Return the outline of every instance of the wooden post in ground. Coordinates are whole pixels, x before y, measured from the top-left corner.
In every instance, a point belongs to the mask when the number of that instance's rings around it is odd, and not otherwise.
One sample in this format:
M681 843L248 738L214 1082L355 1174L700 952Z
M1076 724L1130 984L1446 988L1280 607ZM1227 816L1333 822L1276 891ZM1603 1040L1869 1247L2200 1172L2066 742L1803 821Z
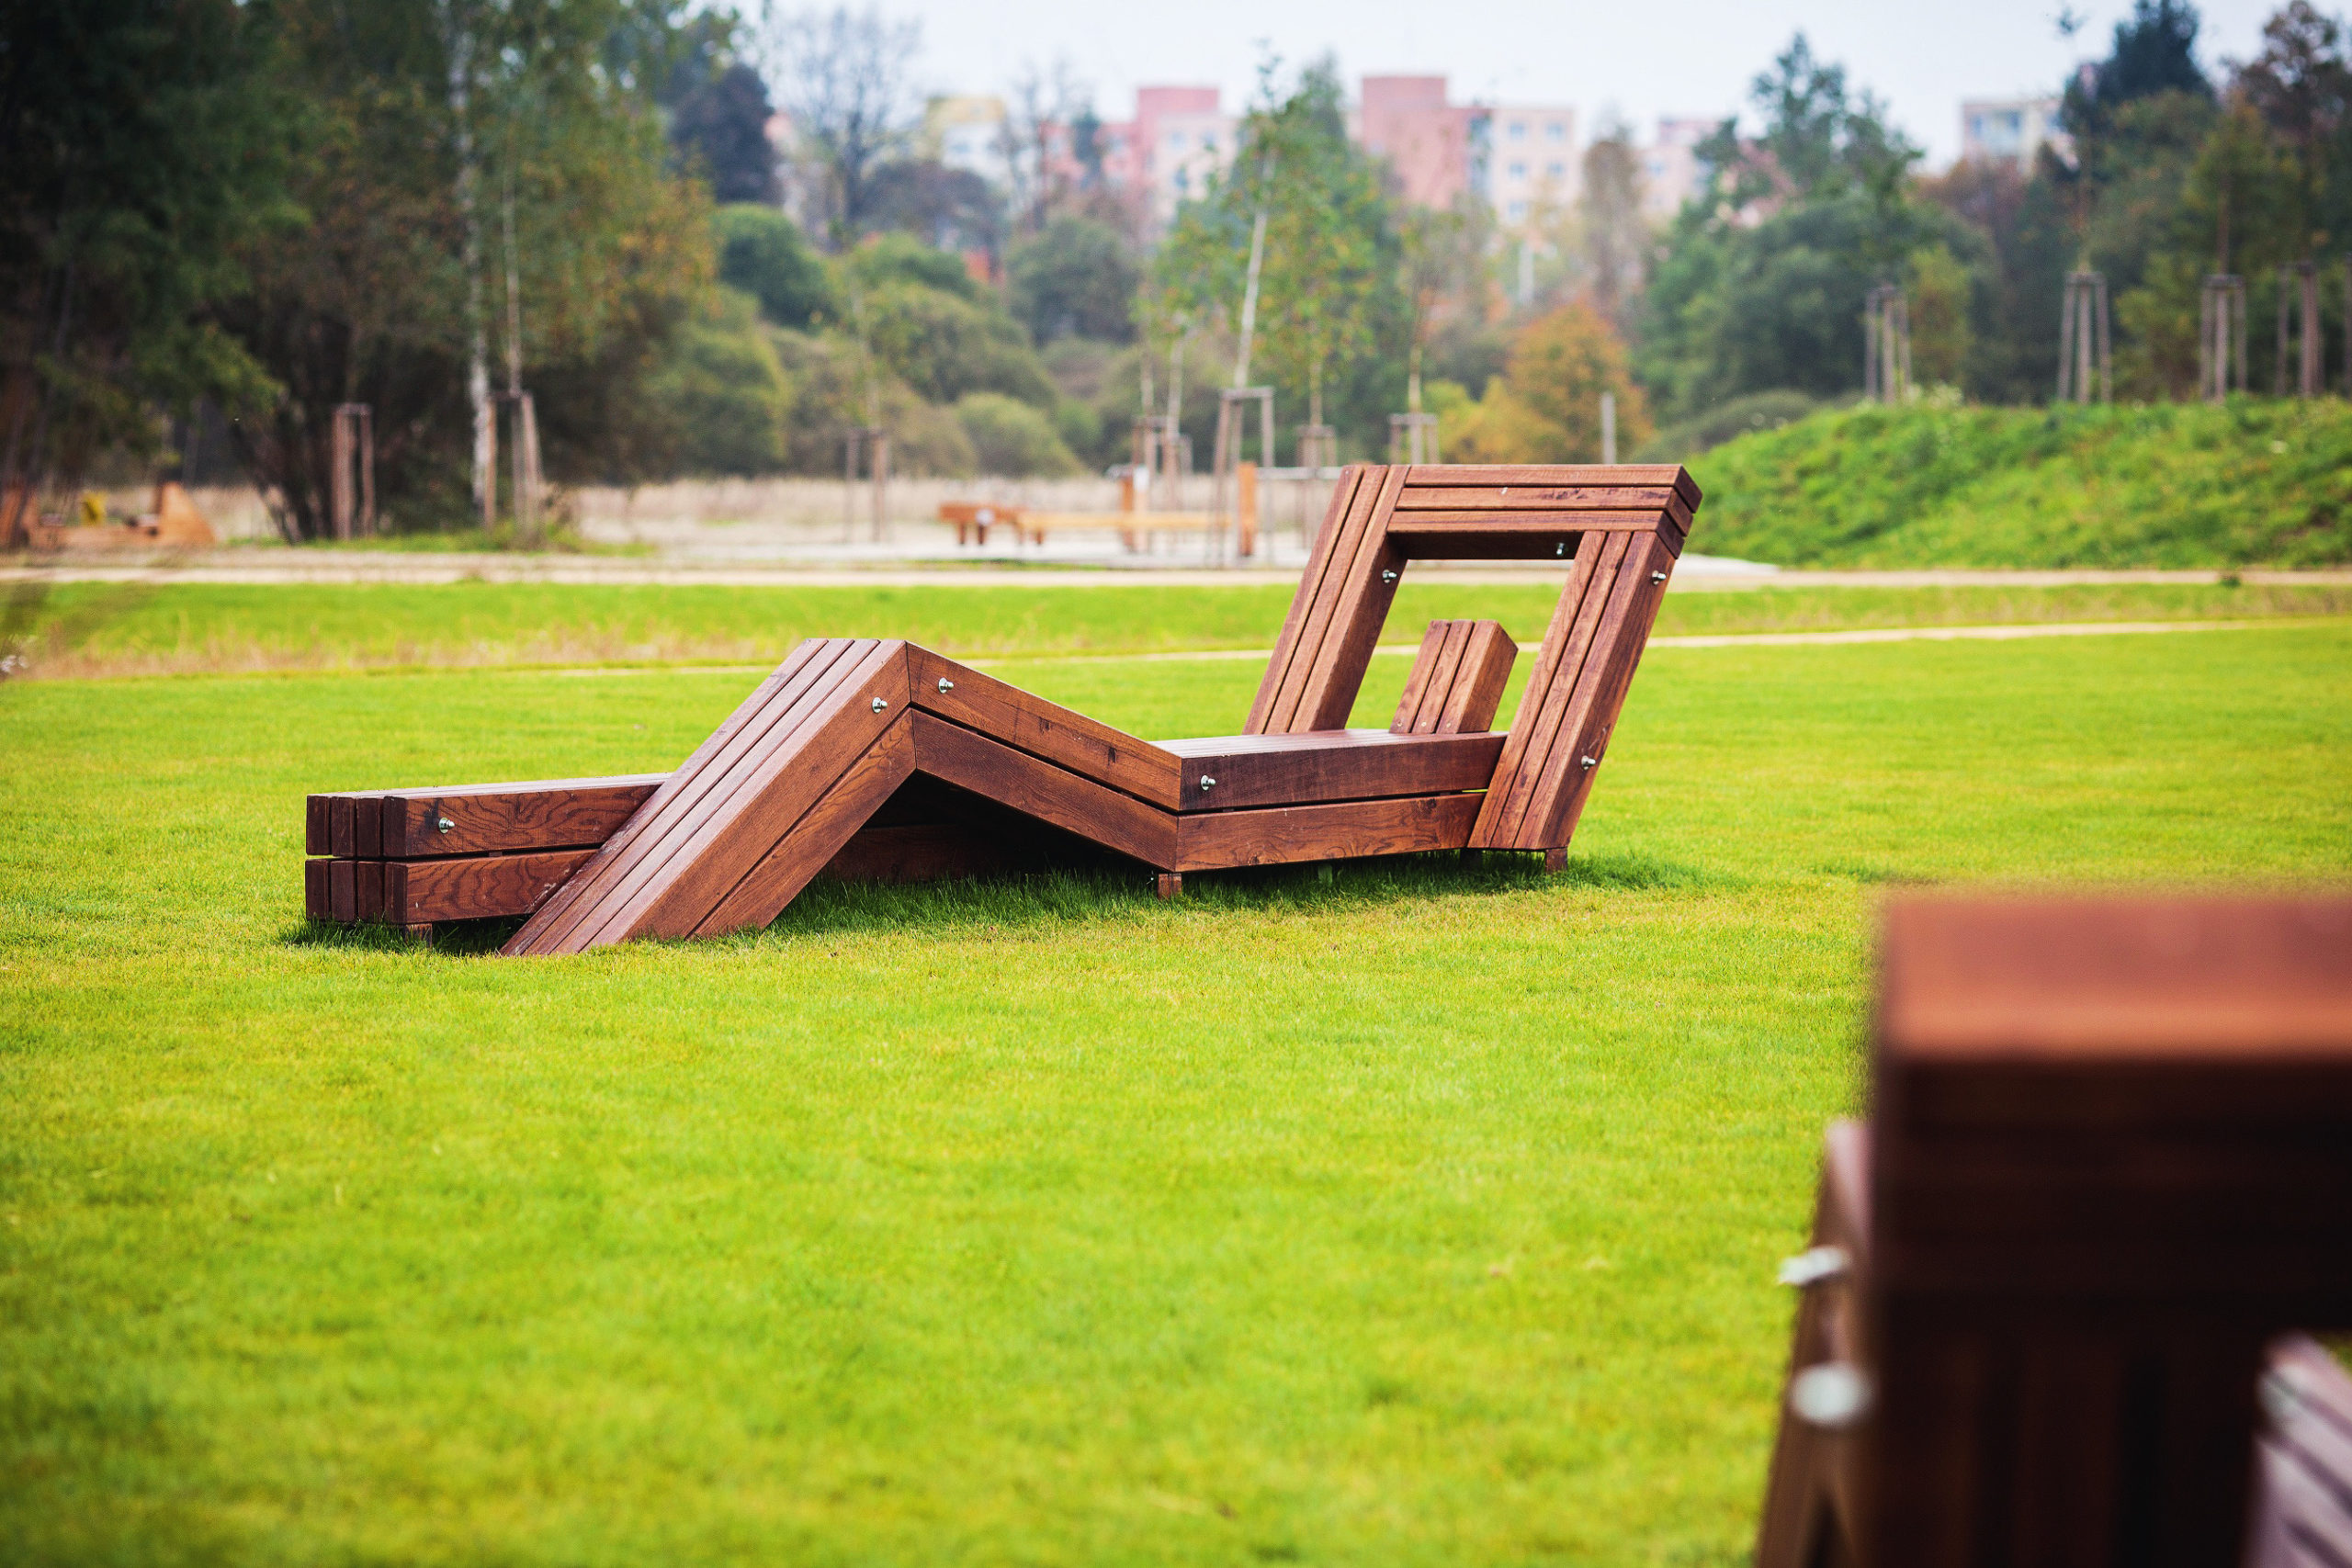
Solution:
M376 525L373 483L372 418L369 404L345 402L334 409L331 429L330 523L332 536L340 541L372 535Z
M2204 278L2200 299L2199 360L2199 392L2207 402L2222 402L2231 390L2246 390L2246 291L2243 276L2216 274Z

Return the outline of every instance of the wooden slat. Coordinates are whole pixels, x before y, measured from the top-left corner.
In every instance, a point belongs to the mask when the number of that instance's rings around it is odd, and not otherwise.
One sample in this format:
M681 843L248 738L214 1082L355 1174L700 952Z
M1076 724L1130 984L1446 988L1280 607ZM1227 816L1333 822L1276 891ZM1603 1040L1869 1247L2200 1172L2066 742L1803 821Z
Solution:
M1578 513L1635 511L1651 515L1679 508L1687 521L1690 508L1670 486L1583 486L1552 485L1487 486L1408 484L1400 493L1396 508L1400 520L1408 513L1432 512L1486 514L1533 512Z
M1310 732L1280 738L1290 744L1268 747L1265 737L1215 738L1162 743L1181 760L1183 777L1182 810L1187 813L1483 789L1491 777L1504 738L1494 733L1398 735L1386 730L1356 729Z
M1387 539L1387 526L1396 494L1402 485L1402 467L1388 468L1321 642L1286 728L1293 731L1335 729L1346 724L1408 562Z
M916 767L927 774L995 800L1014 802L1028 814L1084 839L1164 869L1174 869L1177 817L920 709L910 716Z
M910 710L898 716L832 782L818 791L791 826L695 927L692 934L706 935L768 926L800 890L835 857L854 833L911 773L915 753L910 732L915 715Z
M1555 691L1561 682L1561 666L1568 655L1575 623L1596 574L1606 536L1596 533L1584 536L1576 556L1507 737L1472 842L1474 847L1495 848L1507 841L1503 822L1505 801L1511 786L1528 769L1530 751Z
M1366 478L1365 466L1351 465L1342 469L1293 600L1244 728L1253 734L1279 728L1272 720L1288 673L1306 646L1311 612L1340 553L1340 541Z
M305 805L304 853L313 856L330 856L334 853L330 824L332 795L322 793L307 795Z
M304 908L306 918L315 920L324 920L334 919L331 885L331 861L324 859L309 859L303 863Z
M1533 485L1555 487L1603 486L1619 487L1665 487L1674 489L1690 507L1698 507L1703 495L1685 468L1676 465L1419 465L1411 468L1408 481L1417 486L1491 487Z
M353 863L355 876L355 919L361 921L381 919L385 911L385 895L384 863L379 860L359 860Z
M1603 761L1664 594L1671 559L1663 544L1654 539L1636 542L1628 551L1611 605L1611 616L1623 605L1622 618L1602 621L1599 651L1603 661L1589 698L1581 708L1572 705L1562 730L1568 742L1554 758L1551 772L1532 800L1521 830L1520 848L1550 848L1568 843ZM1581 766L1587 755L1597 761L1594 769Z
M1180 772L1174 758L1159 747L911 644L909 649L911 703L922 710L967 727L1152 804L1173 808L1182 799Z
M696 783L732 747L741 729L809 678L812 666L841 657L840 640L810 638L798 645L657 790L604 845L597 855L563 885L503 951L510 954L557 950L577 923L574 908L592 901L609 867L622 863L633 852L639 834L656 829L668 806L696 789Z
M1423 694L1423 701L1416 706L1410 719L1400 732L1435 734L1446 703L1460 674L1474 623L1462 620L1453 624L1439 651L1438 663ZM1405 716L1400 703L1399 718Z
M1570 535L1591 530L1636 533L1656 532L1671 521L1665 510L1631 511L1525 509L1517 511L1432 510L1393 513L1389 527L1401 542L1483 535Z
M589 940L592 945L639 937L680 937L694 934L739 883L885 730L903 717L908 697L902 643L872 644L842 661L826 682L803 697L785 721L775 725L767 749L739 762L724 784L668 831L661 856L648 856L645 874L624 879L614 895L618 906Z
M1475 621L1460 670L1437 720L1437 734L1473 733L1490 729L1517 657L1518 648L1498 621Z
M1319 723L1314 716L1318 694L1329 688L1329 671L1350 630L1346 615L1363 607L1358 582L1384 552L1382 520L1401 481L1397 469L1368 464L1334 541L1329 565L1306 611L1300 637L1264 723L1250 723L1249 729L1281 732L1339 728L1346 722L1344 713L1337 719Z
M1433 619L1429 625L1408 677L1391 728L1396 733L1412 733L1424 700L1430 698L1434 685L1441 678L1451 681L1451 667L1446 659L1447 648L1460 627L1460 640L1467 642L1466 623ZM1458 663L1458 647L1453 660Z
M385 918L401 925L530 915L594 852L592 849L576 848L557 851L383 863Z
M602 845L670 778L668 773L605 777L412 788L381 792L382 856L389 860L431 858L462 854L505 853ZM445 819L451 824L446 833L438 826Z
M865 639L811 639L802 644L719 728L507 946L508 953L575 952L611 939L603 932L648 886L664 879L676 851L712 814L725 809L735 789L808 718L810 710L864 671L865 661L879 653L885 666L902 648ZM893 705L902 705L905 694L903 658L898 657Z
M1466 845L1480 797L1475 795L1446 795L1193 815L1177 819L1177 872L1461 849Z
M1579 570L1572 573L1569 590L1580 592L1573 606L1565 592L1545 637L1547 653L1555 642L1561 652L1541 690L1532 682L1522 695L1521 716L1514 721L1511 739L1517 742L1525 729L1524 745L1509 774L1499 768L1482 816L1476 844L1491 848L1519 848L1528 807L1555 764L1561 731L1589 668L1596 662L1594 653L1630 537L1624 535L1592 535L1600 542L1589 574L1582 568L1584 547L1578 550Z
M329 918L339 922L351 923L359 919L356 861L339 858L329 863Z
M1563 841L1555 836L1558 815L1571 793L1580 793L1596 757L1581 746L1592 728L1604 716L1622 649L1644 586L1639 567L1646 553L1620 536L1611 541L1628 544L1612 568L1606 546L1594 591L1607 594L1589 649L1541 766L1525 776L1532 785L1510 845L1523 849L1554 848Z

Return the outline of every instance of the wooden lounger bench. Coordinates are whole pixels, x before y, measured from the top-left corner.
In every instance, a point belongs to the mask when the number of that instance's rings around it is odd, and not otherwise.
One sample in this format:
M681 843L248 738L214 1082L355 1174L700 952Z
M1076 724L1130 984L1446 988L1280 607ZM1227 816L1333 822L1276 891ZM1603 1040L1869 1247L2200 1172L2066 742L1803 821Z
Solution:
M2352 1327L2352 900L1962 902L1924 899L1895 904L1884 925L1871 1122L1831 1129L1810 1250L1782 1271L1801 1291L1788 1388L1755 1560L1758 1568L2172 1568L2245 1562L2256 1568L2339 1568L2352 1561L2352 1380L2311 1341L2281 1333Z
M1003 860L1008 824L1027 823L1021 848L1085 845L1149 866L1170 894L1188 871L1469 848L1541 852L1556 866L1588 797L1699 495L1679 468L1361 467L1345 470L1242 735L1158 743L1134 738L908 642L832 638L804 642L674 773L647 778L312 796L308 908L327 919L381 919L412 927L475 915L529 913L509 953L570 953L633 937L701 935L767 924L813 876L928 868L935 874ZM1398 583L1413 559L1555 559L1567 580L1511 728L1489 729L1517 649L1494 622L1432 625L1387 731L1344 728Z

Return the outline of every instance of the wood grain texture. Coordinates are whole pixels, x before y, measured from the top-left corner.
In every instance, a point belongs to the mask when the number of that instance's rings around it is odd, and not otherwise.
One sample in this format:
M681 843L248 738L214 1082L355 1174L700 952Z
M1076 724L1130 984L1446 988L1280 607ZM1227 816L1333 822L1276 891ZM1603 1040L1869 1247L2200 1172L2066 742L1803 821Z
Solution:
M507 945L508 954L573 952L619 940L643 927L650 905L692 869L711 821L729 819L774 782L773 762L793 752L800 730L867 694L849 690L865 682L894 710L906 705L904 645L866 639L811 639L797 649ZM710 897L715 903L749 866L744 861ZM699 891L718 876L721 867L708 866L695 874ZM673 924L684 917L674 905L661 917ZM752 847L755 857L774 842L773 837ZM739 803L737 794L748 785L753 793ZM708 912L707 905L693 912L693 920ZM729 846L729 856L742 852L741 842Z
M820 877L847 881L901 884L1001 874L1024 868L1029 863L1024 845L1001 834L985 832L962 823L942 823L865 826L852 836L820 871Z
M385 919L395 924L411 925L465 919L527 916L538 909L548 897L594 853L591 849L577 848L559 851L474 856L432 861L390 861L383 863Z
M1545 635L1545 652L1560 651L1549 669L1538 669L1544 683L1532 681L1524 693L1509 745L1484 808L1476 842L1480 848L1521 848L1527 810L1558 759L1559 740L1578 689L1591 665L1630 540L1627 535L1589 535L1579 549L1577 564ZM1593 551L1589 568L1586 564L1586 550Z
M1619 570L1618 582L1601 626L1599 671L1589 694L1580 689L1564 721L1565 744L1555 752L1548 776L1541 782L1521 828L1519 848L1547 848L1567 844L1597 779L1665 592L1672 558L1660 539L1634 540Z
M308 859L303 864L304 911L308 919L325 920L334 919L331 886L331 861L324 859Z
M672 775L650 774L400 789L381 792L381 855L388 860L435 858L458 854L505 853L603 845ZM438 825L446 819L451 826L445 833Z
M840 852L857 830L907 778L913 768L912 709L899 714L877 739L871 739L834 780L808 796L808 804L785 833L692 930L696 936L765 927Z
M1481 797L1467 794L1348 802L1185 816L1177 820L1175 871L1190 871L1344 859L1464 848Z
M1432 621L1410 673L1389 729L1397 734L1455 734L1488 730L1517 655L1517 647L1496 621Z
M691 768L698 773L729 744L748 717L782 691L786 682L802 678L809 663L820 656L835 656L825 639L807 639L797 647L696 750L605 843L594 856L559 888L501 952L509 955L556 949L576 923L574 909L592 898L593 891L606 869L631 852L635 839L654 822L662 808L690 786L680 775Z
M1384 517L1398 486L1394 470L1381 465L1363 465L1349 509L1327 520L1327 529L1335 529L1328 553L1317 547L1327 565L1311 587L1302 580L1300 630L1262 723L1257 722L1255 708L1250 730L1273 732L1338 728L1345 717L1330 723L1314 723L1309 689L1319 682L1327 685L1336 647L1347 630L1341 620L1351 602L1361 608L1362 597L1355 590L1359 577L1384 553L1384 529L1375 525L1375 517Z
M1355 552L1354 561L1341 585L1317 655L1303 684L1297 705L1284 728L1295 731L1335 729L1346 725L1408 563L1407 558L1389 541L1387 527L1396 495L1402 486L1402 466L1387 468Z
M1339 554L1340 543L1366 478L1365 466L1352 464L1343 468L1290 606L1244 728L1250 734L1277 728L1274 716L1289 671L1303 656L1310 613Z
M1152 804L1173 808L1181 800L1180 772L1174 758L1159 747L916 646L909 646L910 701L922 710L974 729Z
M666 856L633 887L625 880L619 907L591 940L606 942L643 936L679 937L695 934L732 889L843 774L848 764L905 715L908 691L902 644L884 643L852 651L820 685L805 694L770 732L765 749L744 757L701 807L684 816L669 834ZM830 852L808 868L811 875Z
M1353 729L1273 736L1225 737L1163 742L1182 761L1184 777L1183 812L1189 813L1483 789L1491 777L1504 738L1495 733L1400 735L1385 730Z
M1678 465L1417 465L1408 469L1408 482L1418 487L1498 487L1505 486L1671 488L1693 510L1702 502L1702 492L1685 469Z
M1433 687L1442 691L1451 681L1453 669L1458 665L1461 645L1467 642L1468 622L1432 619L1426 630L1409 672L1390 728L1396 733L1416 733L1416 721L1425 701L1430 701ZM1435 702L1429 728L1419 732L1434 732Z
M359 919L356 860L339 858L329 862L329 919L339 922L353 923Z
M974 793L1011 804L1025 813L1092 842L1161 868L1174 869L1176 816L951 722L918 710L911 717L916 767L925 773Z
M330 825L331 795L322 793L307 795L305 806L304 852L311 856L330 856L334 853Z

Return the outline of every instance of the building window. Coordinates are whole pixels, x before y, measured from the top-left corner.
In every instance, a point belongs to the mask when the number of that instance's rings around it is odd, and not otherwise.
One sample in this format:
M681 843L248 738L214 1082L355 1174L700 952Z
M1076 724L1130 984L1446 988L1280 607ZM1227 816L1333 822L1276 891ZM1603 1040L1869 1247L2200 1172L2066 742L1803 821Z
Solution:
M1168 140L1169 146L1172 149L1181 150L1185 144L1184 133L1179 131L1174 131L1170 133Z
M1508 128L1508 134L1510 139L1516 141L1524 140L1526 133L1526 127L1524 122L1510 122Z
M1174 173L1173 185L1179 195L1189 194L1189 170L1180 166Z
M1216 151L1216 140L1214 133L1203 135L1201 145L1204 151L1213 153Z
M1525 178L1527 174L1527 166L1524 163L1513 162L1508 165L1507 173L1510 178L1516 180Z
M1545 133L1548 140L1558 141L1565 140L1566 128L1563 123L1555 121L1546 125Z
M1528 205L1524 200L1510 202L1508 209L1508 217L1515 221L1525 219Z
M1545 174L1548 177L1556 178L1563 177L1565 174L1565 165L1563 162L1555 161L1546 164Z

